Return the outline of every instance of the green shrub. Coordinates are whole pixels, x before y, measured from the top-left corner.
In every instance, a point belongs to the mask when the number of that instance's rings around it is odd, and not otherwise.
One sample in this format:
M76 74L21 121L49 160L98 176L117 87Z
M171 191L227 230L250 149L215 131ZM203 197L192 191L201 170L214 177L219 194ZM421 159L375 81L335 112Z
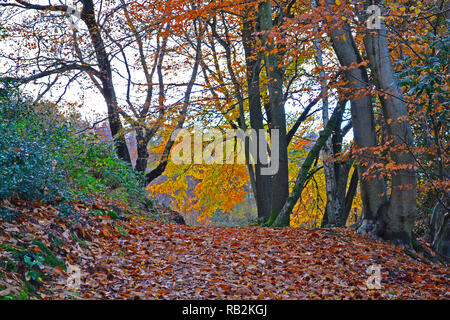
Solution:
M71 203L75 201L88 202L96 195L133 204L144 201L146 194L143 184L143 175L133 170L131 166L118 158L111 143L101 142L91 133L76 134L76 128L80 126L74 118L64 118L54 111L51 105L35 105L17 92L1 89L0 98L0 202L5 199L39 200L45 203L57 204L59 209L63 213L70 213ZM9 214L8 210L0 210L3 216Z
M63 153L64 143L68 132L65 126L54 126L50 123L42 121L41 115L33 111L30 104L25 101L16 93L10 93L0 98L0 200L11 198L19 198L29 200L39 199L45 202L61 202L71 198L71 193L64 172L61 167L57 165L61 160L59 155Z
M143 175L133 170L130 165L124 162L117 157L112 144L104 142L98 142L94 134L86 134L71 141L69 152L67 152L67 156L70 161L66 161L66 170L72 172L72 178L76 181L78 188L86 193L98 193L104 196L113 198L128 202L136 201L142 199L145 194L143 186Z

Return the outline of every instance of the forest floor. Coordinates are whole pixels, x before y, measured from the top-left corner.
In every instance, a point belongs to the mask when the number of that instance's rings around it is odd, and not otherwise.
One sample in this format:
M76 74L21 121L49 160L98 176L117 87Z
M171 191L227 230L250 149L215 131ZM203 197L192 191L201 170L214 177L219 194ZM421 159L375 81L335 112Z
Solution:
M97 216L87 213L93 209L82 205L77 206L78 220L58 218L55 207L20 202L9 205L17 214L11 222L0 219L0 298L87 299L450 299L448 268L440 264L431 263L419 254L406 253L402 248L370 239L369 235L361 235L349 229L319 229L247 227L195 227L159 222L144 216L111 217L107 214ZM371 276L367 268L379 265L381 273L381 289L368 289L367 282ZM81 275L79 287L75 271L78 267Z

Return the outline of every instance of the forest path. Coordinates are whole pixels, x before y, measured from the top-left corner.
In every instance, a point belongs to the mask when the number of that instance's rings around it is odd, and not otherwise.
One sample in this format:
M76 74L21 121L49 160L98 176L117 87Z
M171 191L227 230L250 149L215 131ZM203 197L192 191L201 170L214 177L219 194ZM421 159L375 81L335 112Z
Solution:
M353 299L443 298L448 299L448 270L440 265L427 265L405 254L401 248L376 241L347 229L298 229L289 228L277 229L261 227L195 227L157 222L141 217L131 217L125 221L111 219L107 216L97 217L86 215L70 228L49 214L39 211L25 213L19 226L13 222L1 222L0 242L16 246L18 241L13 234L21 233L20 242L36 237L48 246L69 265L73 265L81 271L80 288L73 290L68 288L68 277L74 277L57 267L44 266L43 271L53 276L38 291L44 298L121 299ZM381 275L381 289L367 288L367 280L376 286L376 275L370 275L365 271L372 265L375 271L378 264ZM52 247L52 240L63 239L64 244L57 247Z

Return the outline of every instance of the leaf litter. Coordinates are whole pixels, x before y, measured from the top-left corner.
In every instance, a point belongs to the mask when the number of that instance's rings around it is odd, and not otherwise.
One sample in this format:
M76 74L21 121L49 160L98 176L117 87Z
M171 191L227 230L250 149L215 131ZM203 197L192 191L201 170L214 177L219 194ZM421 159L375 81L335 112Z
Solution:
M128 215L119 219L113 219L107 215L97 216L90 213L92 208L82 205L77 207L78 221L60 217L54 207L21 202L15 205L15 211L20 213L14 221L0 220L0 240L2 261L11 260L14 252L11 248L23 248L25 243L30 252L42 252L42 246L38 246L36 240L43 244L67 266L74 266L80 269L80 283L74 288L69 286L68 278L73 277L63 265L40 265L43 276L38 278L35 298L50 299L449 299L449 274L446 266L428 261L419 255L414 259L398 246L373 240L369 235L361 235L350 229L341 228L331 229L274 228L254 227L218 227L214 226L196 227L160 222L143 215ZM0 268L0 297L21 292L27 274L19 264L17 270L8 270L3 262ZM371 274L366 270L375 264L380 267L381 289L369 289L367 282Z

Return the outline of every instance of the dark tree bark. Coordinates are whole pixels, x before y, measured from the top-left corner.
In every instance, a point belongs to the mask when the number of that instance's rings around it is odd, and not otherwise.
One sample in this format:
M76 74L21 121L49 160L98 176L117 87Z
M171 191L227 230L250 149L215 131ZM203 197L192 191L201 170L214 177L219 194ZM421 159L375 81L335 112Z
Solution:
M435 206L430 220L430 224L429 239L432 245L433 249L447 261L450 261L450 218L449 220L450 212L450 191L448 191L443 194L443 196Z
M278 216L284 205L289 195L288 164L286 130L286 118L284 105L283 84L283 76L279 66L277 53L275 53L275 44L272 38L269 43L268 33L272 32L273 26L272 16L273 14L270 0L261 3L259 7L259 18L261 31L265 33L262 37L263 43L266 48L264 54L265 68L268 80L268 87L270 103L270 110L271 118L270 129L279 129L279 142L278 146L279 160L278 172L273 175L272 182L271 221ZM289 226L290 222L290 215L284 215L281 223L285 226Z
M350 213L353 201L356 194L358 183L358 177L357 168L355 167L354 171L351 177L350 184L347 191L345 198L345 210L343 211L343 215L341 220L344 221L344 226L346 222Z
M403 168L392 173L392 185L389 203L384 215L378 219L379 228L378 232L381 237L387 240L392 240L408 246L411 242L412 230L416 212L416 179L414 167L415 163L411 150L413 141L411 128L409 124L407 107L397 80L390 55L387 40L387 34L384 20L380 18L380 30L367 30L364 39L365 49L370 62L370 66L376 86L381 92L379 96L389 136L393 139L391 157L396 165L402 166ZM375 3L371 0L367 5Z
M344 73L348 82L348 87L360 96L356 98L351 96L351 110L354 139L356 147L369 148L376 146L376 135L371 95L367 93L368 91L369 81L366 68L362 66L355 68L354 65L359 65L363 61L355 42L349 25L345 22L341 28L334 27L329 33L332 41L333 48L339 61L342 66L347 67ZM380 210L388 203L384 181L376 179L367 180L364 177L368 167L373 163L373 158L370 151L365 151L360 155L369 166L358 165L358 172L363 204L364 220L360 230L362 232L375 232L375 223ZM335 2L332 0L327 0L327 8L330 9Z
M256 50L256 40L254 35L255 29L255 21L247 19L243 23L243 29L242 33L243 43L246 59L246 63L248 90L250 121L251 128L257 131L264 129L260 88L260 77L261 59ZM261 174L261 169L262 165L261 160L258 156L254 164L256 199L258 214L258 218L263 219L265 223L270 217L271 199L271 181L270 176ZM257 146L257 153L259 156L260 140L261 136L258 133L256 142Z
M117 100L112 77L112 71L108 55L106 51L103 39L100 32L100 27L97 22L95 12L94 4L92 0L82 0L83 5L83 9L81 13L81 18L85 23L89 31L90 38L93 45L100 73L100 79L102 86L102 92L107 106L110 129L115 143L115 147L117 151L119 158L131 164L131 158L126 143L124 130L120 119Z

